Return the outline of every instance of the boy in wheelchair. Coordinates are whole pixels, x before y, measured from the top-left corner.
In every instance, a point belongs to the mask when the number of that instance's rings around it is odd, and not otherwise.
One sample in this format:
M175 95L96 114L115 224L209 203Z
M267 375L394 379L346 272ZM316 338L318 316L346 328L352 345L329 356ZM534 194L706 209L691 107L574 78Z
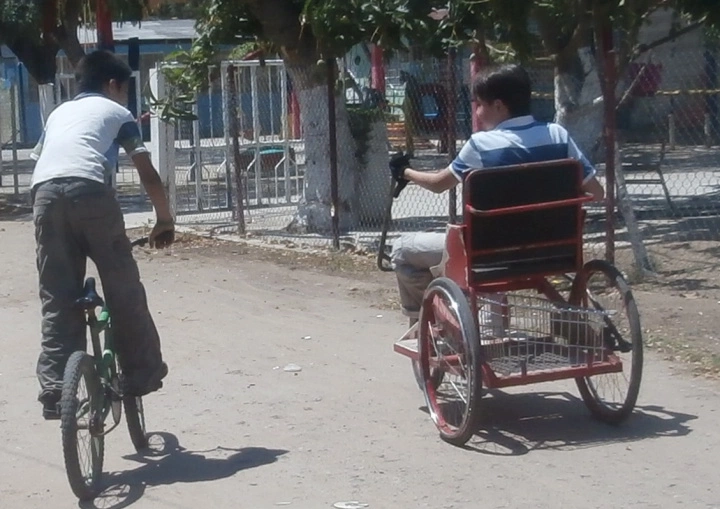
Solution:
M604 199L604 189L596 178L596 171L563 127L557 124L537 122L531 114L531 83L527 71L519 65L508 65L489 69L478 75L473 85L473 94L477 102L477 113L482 131L473 134L452 163L446 168L437 172L422 172L411 169L408 156L401 153L392 157L389 167L397 185L397 194L409 181L438 194L453 188L472 170L570 158L580 161L584 170L583 190L597 201ZM440 232L418 232L401 236L393 245L391 260L397 278L403 313L412 319L416 319L421 307L424 291L433 279L438 276L445 247L445 234Z

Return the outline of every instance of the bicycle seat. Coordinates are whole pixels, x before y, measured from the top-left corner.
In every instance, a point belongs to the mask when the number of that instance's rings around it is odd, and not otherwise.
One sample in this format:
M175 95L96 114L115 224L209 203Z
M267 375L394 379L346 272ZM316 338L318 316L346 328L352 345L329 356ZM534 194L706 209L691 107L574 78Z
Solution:
M76 301L76 304L86 310L93 309L93 308L103 306L104 302L103 300L96 291L96 283L94 277L90 277L86 279L83 291L83 296Z

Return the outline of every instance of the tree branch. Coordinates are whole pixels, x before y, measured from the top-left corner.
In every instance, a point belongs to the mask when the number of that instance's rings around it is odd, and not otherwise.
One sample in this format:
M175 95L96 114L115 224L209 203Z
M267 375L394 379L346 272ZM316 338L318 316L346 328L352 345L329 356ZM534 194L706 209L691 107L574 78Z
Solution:
M701 19L683 28L658 39L648 44L640 44L636 46L631 57L636 58L642 54L666 43L674 40L701 27L706 22L706 16L703 16Z

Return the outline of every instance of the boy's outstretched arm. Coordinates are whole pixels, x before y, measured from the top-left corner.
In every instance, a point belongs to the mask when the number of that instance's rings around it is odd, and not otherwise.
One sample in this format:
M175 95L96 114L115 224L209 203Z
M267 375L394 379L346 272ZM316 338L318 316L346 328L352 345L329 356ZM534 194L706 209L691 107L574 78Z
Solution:
M587 193L593 197L594 201L603 201L605 194L604 189L597 179L594 176L584 183L582 187L583 191Z
M408 168L404 172L404 178L426 189L439 194L456 186L459 182L449 167L442 170L434 172L422 172Z
M173 242L174 222L162 181L158 173L152 164L149 152L140 152L131 157L135 165L142 183L156 211L156 223L149 237L150 246L162 248L165 247Z

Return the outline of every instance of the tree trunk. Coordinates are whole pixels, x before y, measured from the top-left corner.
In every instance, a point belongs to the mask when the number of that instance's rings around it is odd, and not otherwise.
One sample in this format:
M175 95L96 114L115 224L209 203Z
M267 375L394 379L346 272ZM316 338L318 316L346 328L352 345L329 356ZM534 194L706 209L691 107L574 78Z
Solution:
M298 98L305 149L305 198L298 209L298 213L288 230L326 233L332 231L328 104L326 67L322 61L333 54L323 50L309 28L300 24L302 13L301 4L282 0L266 0L259 2L244 2L262 25L264 36L279 48ZM336 94L336 125L338 168L338 186L340 230L347 230L357 226L360 220L380 222L383 210L382 199L374 215L375 204L369 198L376 195L385 197L387 190L387 180L379 178L380 172L387 172L387 134L376 135L378 128L372 128L367 153L363 158L358 155L358 142L353 137L344 97ZM374 191L381 183L382 190Z
M299 216L295 221L295 225L308 232L330 232L332 227L330 211L331 205L331 185L329 147L329 127L327 89L326 85L317 85L302 89L296 89L299 104L304 143L305 165L305 198L299 209ZM336 97L336 130L337 134L339 217L341 229L348 229L356 222L352 205L353 198L354 176L358 165L355 157L356 145L351 135L348 114L344 101ZM302 79L289 67L290 74L294 84L302 83Z
M371 125L367 143L367 152L359 163L359 171L356 172L355 201L354 207L357 212L359 225L377 228L382 224L384 218L390 177L388 166L388 138L387 127L384 121L378 120Z
M59 49L58 45L54 42L46 41L43 43L37 41L29 33L27 38L17 38L7 42L8 46L18 59L26 68L31 76L40 84L54 83L56 71L56 56Z
M350 121L344 98L336 95L336 126L338 165L338 188L340 229L346 231L361 225L379 225L382 219L385 196L388 184L387 159L387 132L384 122L375 122L371 127L368 137L366 155L358 155L358 141L353 137L350 127ZM296 89L299 103L305 149L305 197L291 226L295 231L328 233L332 227L330 211L332 206L329 149L329 125L326 85L311 85L308 89ZM290 67L289 71L294 84L303 83L303 76L298 76L297 71Z

